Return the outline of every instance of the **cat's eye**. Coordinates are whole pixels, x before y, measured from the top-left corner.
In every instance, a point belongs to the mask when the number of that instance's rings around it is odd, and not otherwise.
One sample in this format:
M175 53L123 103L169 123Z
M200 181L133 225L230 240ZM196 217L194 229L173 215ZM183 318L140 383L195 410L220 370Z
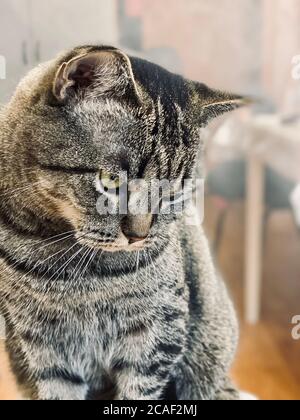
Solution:
M120 177L110 174L110 173L103 170L99 172L99 179L104 190L108 191L111 190L115 190L119 189L121 185L121 181Z

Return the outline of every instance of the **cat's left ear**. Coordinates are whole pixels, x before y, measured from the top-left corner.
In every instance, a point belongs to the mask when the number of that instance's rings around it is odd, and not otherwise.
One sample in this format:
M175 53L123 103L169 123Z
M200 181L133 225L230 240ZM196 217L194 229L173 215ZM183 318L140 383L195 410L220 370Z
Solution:
M73 99L78 100L85 99L89 99L93 100L103 98L127 99L129 101L133 101L138 105L141 101L139 91L135 82L130 60L126 54L116 49L101 49L89 51L80 51L72 58L60 64L55 76L52 89L52 93L56 101L62 105Z
M194 83L193 106L193 111L199 125L202 127L206 126L211 120L223 114L234 110L241 107L251 104L253 101L249 98L238 95L227 93L221 91L210 89L206 85L198 83Z

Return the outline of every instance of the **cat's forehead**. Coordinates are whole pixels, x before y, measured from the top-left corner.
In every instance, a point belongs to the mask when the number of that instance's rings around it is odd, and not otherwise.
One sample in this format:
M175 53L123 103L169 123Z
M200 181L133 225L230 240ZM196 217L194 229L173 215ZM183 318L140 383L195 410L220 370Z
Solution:
M118 144L126 143L132 146L136 143L137 139L143 140L142 134L144 133L147 126L146 122L129 109L112 100L108 100L104 102L92 102L88 101L79 104L70 111L71 118L75 120L77 125L81 126L83 130L89 132L96 142L101 139L104 144L107 143L116 148Z
M87 120L91 123L97 124L101 121L109 123L111 122L126 121L133 123L139 122L133 112L119 102L111 99L108 99L104 101L96 100L84 100L76 104L74 107L70 108L69 112L73 114L83 123Z
M140 165L140 161L144 159L147 147L151 141L148 134L147 123L128 108L112 100L108 100L104 102L97 101L94 102L88 101L80 103L70 110L70 116L72 120L76 121L76 125L83 135L87 137L87 147L91 145L96 148L100 157L100 164L103 168L113 172L124 171L137 172Z

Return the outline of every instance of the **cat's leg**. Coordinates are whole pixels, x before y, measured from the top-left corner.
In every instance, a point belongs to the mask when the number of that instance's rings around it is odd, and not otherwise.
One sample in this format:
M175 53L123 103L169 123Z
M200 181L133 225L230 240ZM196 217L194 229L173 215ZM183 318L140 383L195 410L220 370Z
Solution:
M152 354L145 351L143 356L141 351L141 357L132 357L134 350L131 350L129 353L116 363L114 363L114 369L116 388L117 392L115 400L158 400L162 399L166 388L170 378L170 373L174 364L169 357L158 352Z
M89 390L89 386L80 377L65 370L54 367L41 370L43 369L35 369L31 371L27 369L26 375L30 380L30 385L31 393L25 393L26 398L29 394L29 398L35 400L86 400ZM22 388L26 390L26 382L23 381Z
M114 373L114 381L116 385L117 393L115 400L158 400L163 399L167 386L170 381L171 374L174 370L177 360L181 357L183 345L183 338L179 337L178 332L172 332L170 324L168 329L162 325L159 328L154 330L147 335L135 336L123 343L122 350L118 352L120 357L112 362L112 370ZM158 341L159 333L163 333L166 331L173 336L174 342L179 344L174 344L170 341L170 337L160 336Z
M238 399L238 393L229 382L228 377L229 371L237 348L238 327L230 301L224 298L223 302L209 307L204 318L191 316L191 323L188 333L188 344L183 357L178 365L178 369L176 373L176 382L177 396L179 400L205 400L228 399ZM221 294L224 289L220 288L218 292Z
M230 379L227 379L224 384L222 388L220 390L216 392L215 400L223 400L228 401L232 400L236 401L240 400L240 393L236 388Z
M243 392L238 391L230 379L228 379L228 380L224 385L221 390L216 393L216 397L215 400L223 400L227 401L231 400L238 401L242 401L247 400L254 401L258 400L256 396L249 393Z
M227 399L239 399L237 392L228 380L228 374L237 348L238 327L230 301L223 296L222 302L212 305L202 305L203 311L203 317L201 320L201 312L195 314L191 313L190 324L187 332L188 338L188 343L183 356L177 366L174 377L176 384L177 399L182 400L204 400ZM219 288L218 292L220 296L225 289Z
M177 372L174 378L176 385L177 400L190 400L194 401L207 400L240 400L240 396L239 392L231 381L225 376L223 380L219 379L223 376L217 377L216 374L216 369L211 368L212 377L209 377L207 373L202 372L185 364L183 364Z
M188 343L183 357L179 364L175 377L177 396L179 400L209 400L235 398L237 394L231 384L228 388L228 376L236 351L238 340L238 325L234 309L223 282L218 275L214 267L206 239L201 229L192 229L186 226L184 245L186 264L186 279L190 295L189 324L187 330Z
M36 399L41 400L86 400L89 389L88 385L81 381L75 376L67 378L58 375L56 378L49 376L47 379L48 372L36 381L36 386L37 392Z
M152 363L146 363L143 365L137 365L120 371L116 377L117 387L117 391L116 400L158 400L162 399L170 377L171 367L166 368L158 362L154 362Z
M195 314L191 312L190 325L187 332L188 338L188 344L183 357L178 364L176 371L175 378L178 400L204 400L227 399L239 399L237 392L228 380L228 374L237 348L238 327L231 303L224 294L224 289L222 286L217 292L219 297L223 294L222 302L212 305L203 304L203 317L201 320L201 312Z
M7 344L7 348L10 359L10 364L15 376L20 390L26 399L43 400L86 400L89 389L88 386L80 375L70 368L61 356L50 346L46 347L42 345L33 344L31 340L28 343L25 336L20 340L16 335L9 338Z

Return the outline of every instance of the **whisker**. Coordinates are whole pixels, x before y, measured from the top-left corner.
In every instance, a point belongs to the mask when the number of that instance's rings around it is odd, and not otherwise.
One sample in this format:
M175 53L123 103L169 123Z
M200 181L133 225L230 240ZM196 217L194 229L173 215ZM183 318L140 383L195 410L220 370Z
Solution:
M33 268L28 272L27 272L19 279L15 279L15 273L12 273L12 274L8 280L10 283L12 280L11 286L13 286L17 284L22 284L22 281L26 279L35 269L42 265L46 262L60 253L64 251L65 248L63 248L63 249L52 255L51 255L44 260L40 262L35 264ZM18 262L16 265L16 266L20 264L19 260Z
M15 255L16 254L21 250L26 247L33 248L33 247L44 243L53 239L55 239L63 236L64 237L60 240L62 241L71 237L72 237L72 234L76 232L76 230L72 230L58 235L53 236L44 240L39 240L34 243L31 245L30 245L27 243L24 244L19 246L15 251ZM14 268L21 262L19 261L18 261L12 265L4 270L2 273L3 273L10 268ZM55 242L51 242L46 246L50 246L57 242L56 241ZM38 250L33 250L31 254L34 252ZM39 251L43 249L43 247L39 250L37 251ZM28 261L30 261L30 256L29 259Z
M50 278L47 283L49 283L58 273L57 279L62 272L69 264L83 249L85 247L81 247L81 248L78 253L73 254L73 257L71 261L67 261L67 266L66 263L55 272ZM71 251L74 247L78 245L78 242L77 242L69 248L50 268L48 268L47 272L49 272L57 263L59 261ZM84 234L77 239L80 239L86 235Z
M97 254L100 251L98 250L94 250L94 251L91 256L86 265L86 266L82 272L80 279L81 278L82 278L88 269L88 268L92 261L96 258Z
M55 285L56 281L63 270L67 268L68 266L84 248L84 246L82 246L79 250L79 251L74 254L68 259L66 263L65 263L48 279L47 280L44 286L45 294L43 298L41 300L41 304L45 302L49 293L53 288ZM73 249L77 243L76 244L68 248L66 252L49 268L48 267L47 273L50 269L54 267L57 262L59 261ZM55 280L52 285L50 283L51 281L55 276ZM43 276L41 280L43 280L45 276ZM84 236L83 234L81 237ZM48 287L49 285L50 284L50 287Z
M60 251L44 260L40 263L36 263L32 270L33 272L37 267L38 269L39 265L44 263L49 259L53 258L56 255L63 251L63 249ZM50 246L54 244L64 240L68 239L73 236L72 235L68 235L68 236L62 238L62 239L52 242L41 248L37 251L40 251L46 247L46 246ZM20 263L21 261L17 260L14 264L9 266L1 272L3 274L11 269L15 269ZM15 253L19 252L21 249L27 246L28 246L28 244L24 244L16 249ZM34 250L31 252L31 256L27 259L28 263L31 261L33 252L35 252L38 250ZM35 243L34 246L39 244L39 241L36 245ZM30 271L28 274L29 274L32 272Z
M56 244L71 238L73 237L73 234L70 234L64 237L51 242L43 246L38 250L34 250L31 255L31 256L28 261L30 262L32 258L32 255L34 251L36 252L40 252L47 248L48 247L52 246ZM43 261L45 262L48 260ZM59 253L61 251L60 249Z
M76 270L76 273L73 278L73 285L76 278L80 282L92 258L95 251L93 251L93 249L88 248L86 252L84 254L79 263L76 267L74 271ZM80 273L81 268L83 267L88 257L90 256L90 258L87 263L84 270ZM67 288L66 292L72 287L72 283L71 281L69 288ZM79 266L80 263L80 268ZM76 268L79 267L78 269Z
M64 254L60 256L58 260L48 268L47 273L50 269L54 267L56 263L62 259L69 251L75 247L78 243L77 242L70 247L69 247L67 251L65 251L66 247L65 247L54 254L49 256L44 260L40 262L35 264L33 268L28 272L27 272L19 279L15 279L14 276L15 273L12 274L8 280L9 281L13 281L13 285L20 284L24 287L26 285L22 284L23 279L24 281L36 268L40 267L46 262L50 260L61 253L62 252L64 252ZM52 277L46 282L45 287L47 287L50 282L52 278ZM45 279L45 274L41 279L41 281ZM28 279L26 283L30 283L30 279ZM79 237L79 239L84 236L85 235L83 235ZM45 297L44 301L47 298Z
M84 248L87 248L83 255L74 269L72 275L74 281L76 278L78 274L79 276L80 270L84 264L86 259L92 250L89 248L85 246ZM74 272L75 274L75 275L73 274Z
M64 270L64 269L68 267L71 262L76 258L76 256L80 254L84 248L85 247L81 247L78 251L71 256L69 260L65 263L49 278L49 283L55 276L55 280L57 280L59 276ZM73 246L72 248L67 251L65 255L73 248L75 247Z

